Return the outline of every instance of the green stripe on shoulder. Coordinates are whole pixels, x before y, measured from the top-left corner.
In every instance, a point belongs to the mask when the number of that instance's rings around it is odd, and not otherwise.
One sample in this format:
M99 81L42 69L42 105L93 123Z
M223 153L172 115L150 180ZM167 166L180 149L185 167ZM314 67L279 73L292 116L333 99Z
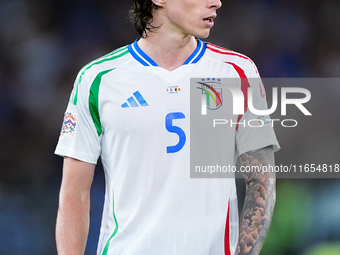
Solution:
M94 80L92 84L90 89L89 102L89 108L92 119L97 131L99 137L102 133L102 128L100 120L99 109L98 110L99 102L99 89L102 77L109 72L115 69L116 68L107 70L104 71L99 73Z
M129 52L127 46L124 46L98 59L91 62L83 67L80 71L78 76L73 90L70 98L70 102L71 102L75 105L77 104L78 92L78 87L82 80L82 78L86 71L95 65L96 65L109 61L117 59L125 55Z

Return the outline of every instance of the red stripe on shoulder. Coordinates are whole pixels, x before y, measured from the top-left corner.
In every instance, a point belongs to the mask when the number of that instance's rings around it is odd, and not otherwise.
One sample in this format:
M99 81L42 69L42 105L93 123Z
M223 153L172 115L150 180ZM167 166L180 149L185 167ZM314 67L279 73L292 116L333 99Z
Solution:
M250 86L248 79L243 69L237 65L233 63L229 62L224 62L227 64L228 64L232 65L235 70L238 74L241 79L241 89L243 93L244 97L244 112L246 112L248 108L248 89ZM243 115L239 115L238 117L238 121L237 122L239 123ZM239 124L238 125L237 123L236 130L237 132L239 128Z
M253 63L253 61L249 58L244 55L231 51L233 50L226 49L222 47L217 46L210 43L207 43L207 49L211 50L212 51L220 54L227 55L237 56L241 58L245 59Z
M211 43L206 43L207 45L207 47L212 47L225 51L232 52L232 50L228 49L215 45Z

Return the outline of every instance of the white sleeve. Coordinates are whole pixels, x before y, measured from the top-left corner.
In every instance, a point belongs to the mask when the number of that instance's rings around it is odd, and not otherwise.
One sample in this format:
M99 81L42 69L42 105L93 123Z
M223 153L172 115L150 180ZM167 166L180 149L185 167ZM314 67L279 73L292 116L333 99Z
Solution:
M101 151L101 134L98 130L98 124L96 124L96 118L93 113L93 110L90 110L90 91L93 80L85 75L79 74L77 79L66 110L59 139L55 152L57 155L70 157L89 163L96 164Z
M272 122L269 115L258 115L254 114L250 111L248 107L245 113L239 121L238 132L237 130L236 140L238 155L241 155L246 152L249 151L266 147L267 146L273 145L274 151L280 150L280 147L275 134ZM260 110L267 110L268 108L265 91L264 87L260 78L248 78L249 85L252 89L252 102L255 109ZM245 99L249 96L246 94Z

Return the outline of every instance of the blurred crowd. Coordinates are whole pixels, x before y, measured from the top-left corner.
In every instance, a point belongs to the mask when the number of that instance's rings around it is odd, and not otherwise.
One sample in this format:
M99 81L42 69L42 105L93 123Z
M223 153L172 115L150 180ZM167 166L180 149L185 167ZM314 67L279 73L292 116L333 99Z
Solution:
M65 108L77 73L83 65L119 47L133 42L137 35L128 17L131 1L105 0L0 0L0 209L0 255L20 254L35 255L55 254L54 235L54 226L58 201L58 191L61 179L62 159L53 154L58 137ZM313 0L222 0L223 6L218 12L216 23L207 41L248 55L253 59L263 77L297 77L301 78L330 77L340 77L340 1L334 0L317 1ZM326 243L340 241L339 220L340 207L337 198L340 194L339 182L335 180L278 180L278 202L276 214L277 220L273 225L262 254L307 254L313 244L320 242ZM101 213L103 189L103 176L99 168L93 188L92 223L88 254L94 254ZM278 160L299 158L299 153L289 154L283 149L282 156L278 155ZM339 135L332 129L334 140L334 153L339 152ZM304 144L296 143L296 152L304 150ZM337 110L333 107L333 117L339 120ZM340 247L335 245L335 249L340 255Z

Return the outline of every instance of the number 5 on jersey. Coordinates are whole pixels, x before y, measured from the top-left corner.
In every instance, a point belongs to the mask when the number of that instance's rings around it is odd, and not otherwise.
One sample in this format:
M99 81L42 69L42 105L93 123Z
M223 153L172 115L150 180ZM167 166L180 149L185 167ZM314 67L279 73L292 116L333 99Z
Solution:
M178 141L177 145L171 146L167 146L167 153L175 153L182 149L186 141L186 137L185 133L180 127L176 126L173 125L172 120L175 119L184 119L185 117L185 115L183 113L179 112L174 112L166 115L165 121L166 127L167 130L172 133L176 133L179 137L179 143Z

